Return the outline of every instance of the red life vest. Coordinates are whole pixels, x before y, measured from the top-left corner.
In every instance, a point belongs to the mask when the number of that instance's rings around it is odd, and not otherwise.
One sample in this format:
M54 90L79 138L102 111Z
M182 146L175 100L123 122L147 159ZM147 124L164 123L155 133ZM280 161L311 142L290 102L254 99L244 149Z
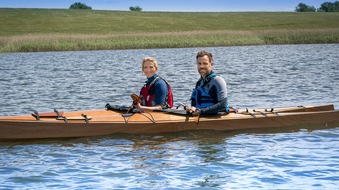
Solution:
M166 97L165 100L165 104L164 106L168 108L172 108L173 106L173 95L172 90L168 82L164 79L158 76L148 85L144 85L140 91L140 93L142 100L142 105L150 107L155 106L156 106L153 100L156 96L156 94L154 94L150 95L149 93L151 88L154 87L155 83L160 79L164 80L168 88L168 92Z

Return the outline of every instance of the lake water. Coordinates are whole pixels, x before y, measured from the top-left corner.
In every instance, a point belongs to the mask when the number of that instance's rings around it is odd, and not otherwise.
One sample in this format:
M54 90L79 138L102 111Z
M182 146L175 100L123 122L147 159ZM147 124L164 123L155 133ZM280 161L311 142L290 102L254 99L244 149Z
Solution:
M214 189L336 189L339 185L339 126L333 129L286 131L288 130L233 132L189 132L152 135L113 135L104 137L4 142L0 142L0 189ZM189 103L189 96L199 76L196 70L195 57L197 51L204 49L213 52L215 62L214 71L226 80L228 87L228 94L231 106L242 108L251 108L280 106L334 104L337 110L339 106L339 44L334 44L309 45L254 46L139 50L95 51L24 53L12 53L0 54L0 115L30 114L33 110L44 111L51 111L55 108L65 111L71 111L87 109L103 109L106 103L118 105L131 105L130 93L138 93L146 78L141 74L141 59L146 56L155 56L159 64L159 74L168 80L173 89L175 102Z

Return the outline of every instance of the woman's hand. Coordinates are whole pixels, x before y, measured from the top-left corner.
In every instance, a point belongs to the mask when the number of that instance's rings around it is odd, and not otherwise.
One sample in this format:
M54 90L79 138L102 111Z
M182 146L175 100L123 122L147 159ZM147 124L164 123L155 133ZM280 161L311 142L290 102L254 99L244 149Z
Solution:
M136 108L141 109L141 105L142 104L138 103L134 105Z

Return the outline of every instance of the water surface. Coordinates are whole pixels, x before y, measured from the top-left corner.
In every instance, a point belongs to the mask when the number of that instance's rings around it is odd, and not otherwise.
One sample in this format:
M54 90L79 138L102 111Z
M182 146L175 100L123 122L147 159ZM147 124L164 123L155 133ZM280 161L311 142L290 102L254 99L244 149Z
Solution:
M270 130L227 132L202 131L151 135L112 135L103 137L5 142L0 142L0 189L151 189L336 189L339 185L339 125L338 128L318 130ZM89 109L103 109L105 104L127 105L131 104L130 93L137 93L145 80L141 72L141 61L144 56L153 56L157 58L160 68L159 74L168 80L173 88L175 102L189 103L189 96L199 76L195 67L195 53L203 48L214 53L214 71L227 80L230 105L242 108L247 108L300 105L315 105L331 103L338 109L339 79L339 45L334 44L319 45L299 45L230 47L103 51L20 53L0 54L0 115L30 114L33 110L44 111L51 111L55 108L65 111Z

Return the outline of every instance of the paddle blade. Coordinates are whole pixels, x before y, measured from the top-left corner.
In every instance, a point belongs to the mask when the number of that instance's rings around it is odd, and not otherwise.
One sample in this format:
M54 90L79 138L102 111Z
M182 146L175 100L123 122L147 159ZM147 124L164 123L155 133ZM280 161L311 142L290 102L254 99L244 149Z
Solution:
M133 101L133 105L135 105L139 103L140 105L142 103L142 99L137 95L136 94L132 94L131 97Z

